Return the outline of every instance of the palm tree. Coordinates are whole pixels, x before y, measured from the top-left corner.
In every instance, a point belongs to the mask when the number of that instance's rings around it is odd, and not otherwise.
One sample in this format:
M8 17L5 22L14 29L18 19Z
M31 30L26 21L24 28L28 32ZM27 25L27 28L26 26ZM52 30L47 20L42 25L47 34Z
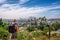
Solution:
M46 21L47 20L45 16L41 18L41 21L45 23Z
M44 21L44 24L47 20L45 16L43 17L39 17L39 20L42 24Z
M39 29L43 30L45 25L46 25L47 21L46 17L45 16L43 17L39 17L39 23L40 21L39 25L40 23L39 28Z
M37 26L37 20L35 16L34 19L35 23L34 24L36 28Z
M40 18L39 16L38 21L41 22L41 17Z

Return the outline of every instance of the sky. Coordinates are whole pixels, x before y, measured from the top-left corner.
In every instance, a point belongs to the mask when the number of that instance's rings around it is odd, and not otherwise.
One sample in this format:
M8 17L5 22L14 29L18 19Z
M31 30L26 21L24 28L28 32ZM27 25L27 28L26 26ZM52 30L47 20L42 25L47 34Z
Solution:
M26 18L33 17L33 16L38 18L41 17L45 16L47 19L54 18L60 18L60 0L0 0L0 18L7 19L13 19Z

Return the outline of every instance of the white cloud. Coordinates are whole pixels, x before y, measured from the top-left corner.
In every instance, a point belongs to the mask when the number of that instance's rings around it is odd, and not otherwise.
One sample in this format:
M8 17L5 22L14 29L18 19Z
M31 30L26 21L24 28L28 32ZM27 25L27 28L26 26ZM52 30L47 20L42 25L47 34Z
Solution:
M41 12L42 13L46 11L47 12L49 10L53 9L60 8L59 6L51 7L32 7L28 8L26 7L22 7L16 4L5 4L1 6L0 9L0 17L5 18L11 18L9 19L17 18L15 19L22 18L27 18L31 16L33 16L37 17L41 16ZM38 15L39 15L40 16L38 16ZM52 15L52 17L53 17L53 16Z
M53 2L55 3L51 3L54 5L59 4L60 2Z
M36 18L39 14L37 13L40 13L46 10L44 8L36 7L26 8L28 7L21 7L13 5L5 4L0 7L1 9L0 10L0 14L2 18L20 18L18 17L24 18L28 18L30 16L36 16ZM8 7L10 8L5 8ZM18 9L17 10L17 8L18 8Z
M3 3L7 0L0 0L0 3Z
M60 18L60 11L56 10L50 11L51 14L47 17L48 19L53 18Z
M3 4L0 8L7 9L18 9L20 6L16 4Z
M49 18L60 18L59 14L60 15L59 13L53 13L52 16L51 14Z
M20 0L20 4L23 4L31 0Z

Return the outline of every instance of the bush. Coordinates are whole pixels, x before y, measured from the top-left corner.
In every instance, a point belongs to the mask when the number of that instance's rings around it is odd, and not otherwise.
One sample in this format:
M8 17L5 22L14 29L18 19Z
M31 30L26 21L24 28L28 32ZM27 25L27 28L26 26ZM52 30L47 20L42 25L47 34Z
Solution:
M33 40L33 36L32 35L28 35L28 40Z
M40 37L38 36L42 35L42 32L40 31L36 31L32 32L33 37Z
M9 32L8 31L3 29L4 28L0 28L0 39L4 40L8 40L9 36Z
M55 33L51 35L54 37L57 37L57 33Z
M2 26L5 30L8 30L9 24L8 22L4 22Z
M46 34L49 30L49 28L48 27L44 27L44 31Z
M17 38L17 40L21 40L25 38L26 36L27 35L23 32L19 32Z
M27 29L30 33L31 32L35 30L35 27L27 27Z

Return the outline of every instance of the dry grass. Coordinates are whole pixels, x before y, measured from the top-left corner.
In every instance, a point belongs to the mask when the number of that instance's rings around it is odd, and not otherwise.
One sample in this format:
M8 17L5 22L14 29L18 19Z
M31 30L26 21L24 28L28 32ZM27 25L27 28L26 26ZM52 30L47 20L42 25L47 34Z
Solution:
M50 39L46 36L44 35L40 35L42 36L36 37L29 38L32 40L48 40ZM60 37L56 37L58 36L54 37L52 36L51 35L50 40L60 40ZM22 39L23 40L30 40L28 39L29 37L28 38L29 33L26 38ZM27 30L23 31L23 32L27 32L25 31Z
M45 36L39 36L41 37L39 37L34 38L33 36L33 40L48 40L50 39ZM57 37L51 37L50 40L60 40L60 36L59 38ZM28 38L24 38L26 39L22 39L24 40L28 40Z

